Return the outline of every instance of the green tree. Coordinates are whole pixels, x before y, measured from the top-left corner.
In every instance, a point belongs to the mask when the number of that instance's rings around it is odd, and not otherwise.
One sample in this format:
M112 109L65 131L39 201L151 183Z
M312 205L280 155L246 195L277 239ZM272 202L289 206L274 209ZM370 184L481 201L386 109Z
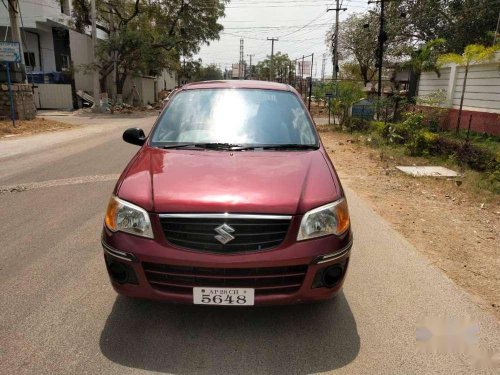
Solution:
M445 39L444 47L446 51L460 53L468 44L488 44L492 41L490 33L495 30L498 18L499 6L495 0L394 0L386 3L386 29L396 42L408 47L414 47L435 39ZM400 53L405 54L404 48Z
M449 63L455 64L459 66L464 66L465 70L462 90L460 104L457 121L456 130L457 134L459 131L462 111L466 88L469 70L471 65L487 61L492 60L496 52L499 48L499 46L487 47L476 44L472 44L467 46L462 54L450 53L442 55L438 58L438 64L441 65Z
M273 56L274 68L274 79L279 82L284 82L289 78L290 68L294 68L288 55L278 52ZM268 55L266 58L255 65L255 71L257 76L259 80L268 80L270 75L271 63L271 57Z
M372 66L367 66L366 75L366 80L361 71L360 65L354 62L346 62L341 65L340 70L340 79L363 81L365 87L368 82L372 82L377 72L377 70L374 65Z
M211 40L218 39L223 27L218 21L225 13L225 5L228 0L159 0L97 0L97 13L99 28L107 33L108 37L98 44L99 70L102 90L105 86L106 79L116 67L116 84L117 94L122 94L123 84L128 75L148 75L155 74L165 68L180 69L179 60L180 56L189 57L198 52L201 44L209 44ZM81 30L90 25L89 11L90 7L89 0L73 0L73 17L75 26Z
M337 93L334 101L338 101L337 107L340 109L339 114L339 120L341 129L344 127L350 127L351 117L349 113L352 105L364 97L361 84L359 83L348 81L339 81L338 86L335 92Z
M459 53L465 49L470 44L480 44L487 45L491 44L492 40L490 36L490 32L495 31L497 23L500 7L497 1L491 0L451 0L446 2L445 21L437 37L446 39L446 47L448 51Z
M224 79L223 78L223 73L221 69L215 64L211 64L204 67L201 67L198 72L196 76L196 81L218 80Z
M334 93L334 97L328 104L334 114L334 126L337 116L339 120L339 124L341 128L350 126L351 119L350 112L352 105L364 97L364 94L361 83L349 81L340 81L336 82L328 82L321 85L318 85L317 94L323 96L327 92Z
M349 69L347 73L358 75L358 79L362 80L365 86L373 79L376 71L375 69L376 57L375 52L378 46L378 15L368 12L363 14L354 14L350 16L341 24L339 40L339 51L341 51L342 57L347 60L348 67L352 67L353 63L357 65L358 69ZM327 34L327 40L332 40L334 28ZM333 55L333 43L330 48Z
M443 49L443 45L445 44L445 40L441 38L437 38L425 43L418 47L418 49L413 50L410 54L411 58L409 64L412 70L419 76L422 72L427 71L435 71L439 76L438 58Z
M181 83L196 81L200 71L202 67L202 62L201 58L196 60L183 60L180 68L178 72Z

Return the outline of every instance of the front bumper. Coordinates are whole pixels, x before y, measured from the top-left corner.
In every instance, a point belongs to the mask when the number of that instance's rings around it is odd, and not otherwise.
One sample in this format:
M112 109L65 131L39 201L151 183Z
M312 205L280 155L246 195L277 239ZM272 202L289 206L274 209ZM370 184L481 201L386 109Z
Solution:
M245 269L274 267L272 268L305 266L305 273L300 286L290 292L279 289L275 292L268 290L262 295L256 288L255 305L276 305L318 301L332 298L341 290L347 270L352 242L352 235L350 230L341 237L330 236L298 242L293 238L288 238L277 248L264 251L225 255L194 251L178 248L167 243L143 238L123 233L112 233L104 227L102 241L108 272L111 264L120 263L134 275L125 282L119 282L110 274L110 278L114 289L120 294L133 297L189 304L193 303L192 289L173 290L164 290L151 283L145 271L145 264L169 265L175 267L194 267L216 269ZM342 275L336 283L327 287L322 284L322 275L324 270L333 266L342 267ZM210 285L196 285L209 287Z

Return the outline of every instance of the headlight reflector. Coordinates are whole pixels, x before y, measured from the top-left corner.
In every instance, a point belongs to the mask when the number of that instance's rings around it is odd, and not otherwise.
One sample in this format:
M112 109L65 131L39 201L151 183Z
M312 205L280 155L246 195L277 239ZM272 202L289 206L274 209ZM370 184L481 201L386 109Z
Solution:
M350 221L347 203L344 197L337 201L317 208L307 212L302 219L297 238L297 241L299 241L324 236L332 234L339 235L343 234L349 227Z
M120 231L148 238L154 238L148 213L140 207L125 201L113 195L110 200L106 211L105 224L108 229L114 232Z

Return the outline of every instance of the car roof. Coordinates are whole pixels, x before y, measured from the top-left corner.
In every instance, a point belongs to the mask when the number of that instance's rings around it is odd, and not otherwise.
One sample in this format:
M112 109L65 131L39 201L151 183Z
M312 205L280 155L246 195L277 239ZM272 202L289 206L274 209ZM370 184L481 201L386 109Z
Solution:
M214 80L212 81L207 81L195 82L184 85L180 90L208 89L222 89L226 88L235 89L262 89L267 90L288 91L292 91L290 86L286 84L266 81L250 80Z

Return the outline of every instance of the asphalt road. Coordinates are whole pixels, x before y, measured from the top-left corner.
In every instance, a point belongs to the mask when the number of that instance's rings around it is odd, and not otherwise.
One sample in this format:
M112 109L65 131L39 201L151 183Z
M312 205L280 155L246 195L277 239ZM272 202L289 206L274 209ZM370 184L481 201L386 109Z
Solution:
M68 120L89 124L76 130L0 141L0 188L18 186L18 191L0 193L0 209L2 222L0 256L0 374L79 374L90 373L121 374L154 371L163 373L252 374L297 374L329 372L347 374L451 374L498 373L499 369L475 367L471 353L430 353L417 350L416 330L422 317L469 318L479 326L478 341L479 352L487 357L500 352L500 325L490 314L481 310L468 295L460 290L395 231L347 186L355 239L350 268L343 295L327 303L274 308L212 308L163 304L149 301L136 301L117 296L109 284L102 257L100 234L104 209L117 176L137 149L121 141L121 131L130 126L149 127L154 117L140 119L72 118Z

